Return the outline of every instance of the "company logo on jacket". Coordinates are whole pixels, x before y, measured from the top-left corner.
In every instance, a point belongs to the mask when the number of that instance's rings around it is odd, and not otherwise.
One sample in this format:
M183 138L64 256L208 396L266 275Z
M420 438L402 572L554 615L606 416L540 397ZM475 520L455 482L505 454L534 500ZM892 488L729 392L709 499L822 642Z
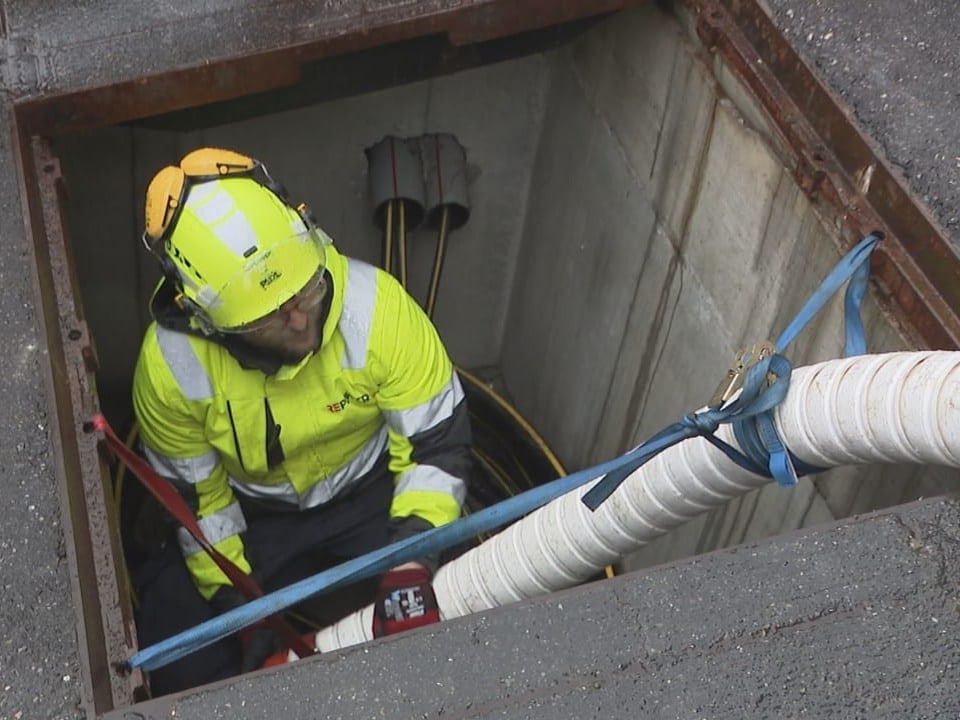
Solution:
M328 411L332 413L338 413L342 411L350 404L354 402L365 404L369 403L371 401L371 397L365 393L355 397L350 395L349 393L344 393L343 397L340 401L329 404L327 406Z

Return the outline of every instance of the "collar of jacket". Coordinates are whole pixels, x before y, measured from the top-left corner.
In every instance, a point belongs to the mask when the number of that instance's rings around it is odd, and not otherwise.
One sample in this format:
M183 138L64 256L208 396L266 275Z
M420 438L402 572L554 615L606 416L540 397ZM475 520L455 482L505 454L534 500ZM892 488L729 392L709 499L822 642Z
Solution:
M243 341L242 336L221 333L205 334L197 325L190 314L175 302L176 293L173 283L167 278L162 278L149 302L151 315L158 325L170 330L194 336L221 346L245 369L259 370L268 376L279 375L292 378L315 354L308 355L298 366L285 366L267 354ZM345 279L345 259L330 246L327 249L327 266L325 274L329 287L323 302L321 313L322 336L321 348L327 343L335 330L343 307L342 292L337 292L338 287L343 287Z

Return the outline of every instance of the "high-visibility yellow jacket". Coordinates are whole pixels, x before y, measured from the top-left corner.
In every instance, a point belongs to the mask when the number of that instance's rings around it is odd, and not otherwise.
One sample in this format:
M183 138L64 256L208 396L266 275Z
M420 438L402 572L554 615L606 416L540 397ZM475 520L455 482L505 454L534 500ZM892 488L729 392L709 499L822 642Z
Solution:
M392 276L370 265L341 255L330 246L327 250L327 279L331 284L320 349L297 367L254 368L226 341L187 331L185 322L163 299L171 294L161 283L153 303L155 320L145 334L134 377L133 401L146 457L160 474L170 479L191 506L208 541L247 573L251 572L240 535L247 527L237 494L298 510L323 504L363 482L386 453L395 482L390 518L421 518L436 527L460 516L468 461L469 429L462 387L432 322ZM182 527L177 535L187 565L202 595L208 599L229 580Z

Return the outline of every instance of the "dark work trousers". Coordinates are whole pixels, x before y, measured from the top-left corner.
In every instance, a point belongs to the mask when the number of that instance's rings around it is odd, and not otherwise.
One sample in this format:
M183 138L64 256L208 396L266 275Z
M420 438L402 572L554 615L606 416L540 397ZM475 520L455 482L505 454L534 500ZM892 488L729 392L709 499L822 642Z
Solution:
M264 592L270 592L336 564L385 546L389 539L389 509L393 492L393 481L389 473L384 472L363 487L326 505L299 512L266 512L245 508L248 529L243 536L246 555ZM133 579L138 598L137 623L140 648L147 647L214 617L217 613L199 594L187 570L176 542L171 540L161 551L138 568ZM240 666L240 642L235 634L168 665L149 672L152 696L158 696L194 687L238 674ZM354 607L338 608L340 617L373 601L376 583L374 579L332 594L312 600L313 607L322 607L329 598L331 604L342 604L343 597L362 598ZM324 625L338 618L326 617Z

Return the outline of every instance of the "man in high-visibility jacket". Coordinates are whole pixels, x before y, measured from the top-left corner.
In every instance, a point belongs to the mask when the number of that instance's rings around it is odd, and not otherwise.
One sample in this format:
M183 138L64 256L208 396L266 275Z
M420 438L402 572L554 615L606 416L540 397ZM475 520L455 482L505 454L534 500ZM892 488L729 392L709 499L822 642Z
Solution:
M159 474L169 479L195 513L206 539L243 571L268 588L290 578L290 567L317 572L304 558L346 559L460 517L468 471L470 434L462 387L436 330L417 304L389 274L339 253L303 206L295 207L258 161L228 150L202 148L157 173L147 189L144 241L161 263L164 275L151 300L152 323L146 331L135 372L133 398L144 455ZM152 642L243 603L243 597L191 535L181 527L177 529L178 562L154 565L139 584L141 644ZM439 619L430 582L437 558L425 558L386 572L379 581L373 635L379 636ZM253 668L278 648L270 629L258 627L241 642L223 642L153 674L154 692L167 692ZM384 611L391 592L413 590L423 605L407 614Z

